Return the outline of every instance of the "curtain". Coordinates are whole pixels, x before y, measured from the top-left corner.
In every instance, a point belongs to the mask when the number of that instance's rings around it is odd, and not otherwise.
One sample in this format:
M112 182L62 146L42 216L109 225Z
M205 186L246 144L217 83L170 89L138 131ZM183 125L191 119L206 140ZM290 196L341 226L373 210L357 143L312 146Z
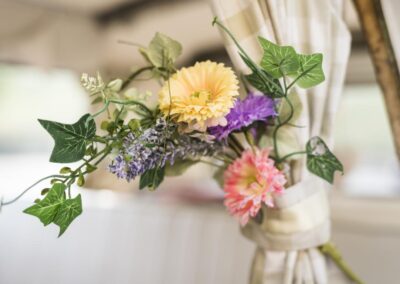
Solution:
M220 21L230 29L244 49L257 63L261 60L262 52L256 37L261 36L281 45L291 45L300 53L308 54L318 52L324 55L323 64L326 80L322 84L310 89L296 89L302 105L302 112L296 123L299 127L292 127L288 129L292 141L303 147L312 136L320 136L331 147L333 146L332 133L334 118L342 91L350 49L351 36L342 18L344 0L210 0L213 11ZM345 283L345 278L333 264L321 254L317 247L330 240L329 204L327 199L328 185L309 173L303 160L292 166L293 185L280 197L275 198L276 208L272 209L263 208L264 219L261 224L252 221L242 229L243 234L258 245L253 260L250 284L274 283ZM227 51L236 70L247 75L250 71L239 56L237 48L227 36L222 33Z

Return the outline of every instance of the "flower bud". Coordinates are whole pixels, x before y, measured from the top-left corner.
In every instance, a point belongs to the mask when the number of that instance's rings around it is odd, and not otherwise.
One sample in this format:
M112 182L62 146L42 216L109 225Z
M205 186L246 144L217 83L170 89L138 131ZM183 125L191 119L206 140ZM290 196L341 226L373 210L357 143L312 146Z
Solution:
M115 92L119 92L121 89L123 82L121 79L116 79L112 81L107 84L107 88L112 91Z

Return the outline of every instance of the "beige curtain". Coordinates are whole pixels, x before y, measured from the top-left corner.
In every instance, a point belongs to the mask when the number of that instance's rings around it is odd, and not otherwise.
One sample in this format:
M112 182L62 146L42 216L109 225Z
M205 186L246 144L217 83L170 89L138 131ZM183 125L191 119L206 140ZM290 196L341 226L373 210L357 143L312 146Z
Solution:
M351 42L350 34L342 19L343 0L211 0L211 5L214 13L233 33L247 53L256 61L261 60L262 52L257 41L257 36L261 36L282 45L293 45L298 52L307 54L317 52L323 53L324 57L323 65L326 78L325 82L309 90L297 89L303 108L302 113L296 124L303 127L288 129L293 140L303 149L309 138L316 135L321 137L332 147L332 135L333 121L342 91ZM328 185L311 175L306 169L303 161L293 167L294 185L288 189L284 195L276 199L277 209L263 209L264 217L261 225L252 220L242 231L244 235L256 243L257 247L253 262L250 283L345 283L345 279L336 267L320 253L316 247L330 240L329 206L327 200ZM237 71L244 73L250 73L241 59L233 42L223 34L227 51Z

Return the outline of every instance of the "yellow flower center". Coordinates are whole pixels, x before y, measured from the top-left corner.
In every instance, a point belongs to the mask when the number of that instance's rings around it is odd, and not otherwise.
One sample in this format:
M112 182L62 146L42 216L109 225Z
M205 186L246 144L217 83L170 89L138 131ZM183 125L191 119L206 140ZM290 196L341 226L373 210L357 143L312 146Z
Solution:
M212 96L211 92L210 92L206 90L200 90L202 91L197 91L193 93L190 95L192 103L195 105L205 105L209 102L210 102Z
M256 177L257 174L254 168L249 167L249 168L244 170L242 182L240 183L242 188L247 193L245 194L254 195L258 195L262 194L267 184L266 181L262 180L261 179L261 183Z

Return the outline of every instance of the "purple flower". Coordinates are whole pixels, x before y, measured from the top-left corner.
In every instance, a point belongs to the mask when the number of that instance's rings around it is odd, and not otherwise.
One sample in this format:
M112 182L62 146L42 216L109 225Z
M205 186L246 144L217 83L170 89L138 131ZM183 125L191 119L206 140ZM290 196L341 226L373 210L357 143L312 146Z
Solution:
M160 119L152 128L147 129L137 137L132 132L125 137L122 147L117 155L109 166L110 172L115 174L117 177L125 179L129 181L149 170L159 167L164 167L167 162L172 166L176 160L183 159L195 159L202 156L212 156L220 151L221 147L220 143L212 143L184 135L180 136L174 140L173 135L175 130L174 125L168 125L164 119Z
M251 125L254 121L266 121L269 117L277 115L275 108L275 104L274 100L266 96L262 95L257 95L253 93L249 93L249 95L243 100L238 100L235 105L226 117L227 121L227 126L220 126L212 127L208 129L210 134L216 137L217 140L221 140L227 137L231 132L239 130L244 127Z

